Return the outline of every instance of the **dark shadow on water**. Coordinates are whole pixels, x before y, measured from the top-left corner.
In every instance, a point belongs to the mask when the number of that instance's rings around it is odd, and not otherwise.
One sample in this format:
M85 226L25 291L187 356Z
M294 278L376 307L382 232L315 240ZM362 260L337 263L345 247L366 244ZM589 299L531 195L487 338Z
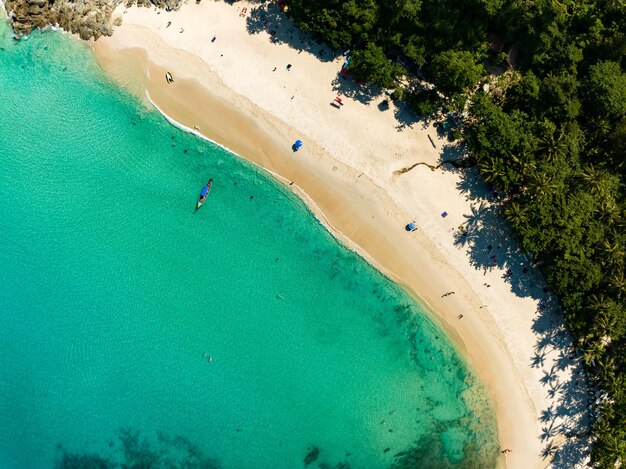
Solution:
M117 438L108 444L108 448L104 454L71 452L65 449L62 445L57 446L59 452L55 466L56 469L115 469L138 468L163 469L177 468L196 469L219 469L222 465L215 459L207 456L200 450L198 446L182 436L170 436L159 432L156 439L150 440L146 437L141 435L139 430L134 430L122 428L117 433Z
M484 460L484 456L479 456L481 453L478 448L466 447L464 451L464 457L460 462L451 461L445 456L446 452L439 433L436 433L420 438L413 448L395 454L394 461L390 466L390 469L411 469L415 468L426 469L459 469L490 468L497 467L497 454L492 454L489 460Z

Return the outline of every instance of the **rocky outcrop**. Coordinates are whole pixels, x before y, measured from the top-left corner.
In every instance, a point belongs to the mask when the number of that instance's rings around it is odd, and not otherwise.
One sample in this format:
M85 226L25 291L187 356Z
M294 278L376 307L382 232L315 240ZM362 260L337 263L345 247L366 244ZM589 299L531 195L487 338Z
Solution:
M82 39L97 39L103 35L110 36L113 31L112 12L120 4L122 0L6 0L5 6L16 37L28 34L35 28L42 28L52 25L57 25L70 32L78 34ZM126 3L129 6L134 3L147 6L156 6L168 9L178 9L182 3L182 0L132 0Z

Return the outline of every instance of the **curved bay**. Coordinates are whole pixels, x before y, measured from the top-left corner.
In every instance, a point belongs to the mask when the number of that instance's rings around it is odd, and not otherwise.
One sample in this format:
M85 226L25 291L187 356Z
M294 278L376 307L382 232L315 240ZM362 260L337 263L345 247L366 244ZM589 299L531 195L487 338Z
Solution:
M59 33L35 33L28 41L12 42L5 22L0 24L0 83L4 84L0 101L0 356L4 357L0 391L0 466L5 467L67 467L79 463L120 465L132 461L149 462L154 467L301 467L308 461L310 467L492 467L498 454L494 420L483 391L445 336L404 292L334 240L299 201L267 175L224 150L171 127L159 116L107 83L83 46ZM199 212L193 212L196 196L209 176L215 179L212 194Z

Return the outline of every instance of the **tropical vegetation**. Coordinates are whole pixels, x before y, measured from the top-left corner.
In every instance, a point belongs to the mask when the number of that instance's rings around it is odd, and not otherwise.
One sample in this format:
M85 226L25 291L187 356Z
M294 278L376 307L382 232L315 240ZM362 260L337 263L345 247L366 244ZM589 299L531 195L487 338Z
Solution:
M591 456L594 466L610 468L626 464L626 63L626 0L290 0L289 13L301 29L327 42L335 51L351 50L350 74L385 88L397 87L394 97L403 99L424 117L437 109L465 111L464 143L483 175L507 201L502 213L509 221L520 247L530 254L559 300L568 326L592 377L607 396L599 405L593 428L595 445ZM418 76L435 85L426 87Z

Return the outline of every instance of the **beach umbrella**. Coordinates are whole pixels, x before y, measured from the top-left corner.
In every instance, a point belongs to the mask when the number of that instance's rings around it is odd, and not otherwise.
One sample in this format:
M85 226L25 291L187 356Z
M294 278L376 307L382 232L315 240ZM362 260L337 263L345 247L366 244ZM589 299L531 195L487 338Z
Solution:
M293 146L296 150L302 147L303 143L301 140L296 140Z
M406 231L413 231L417 229L417 227L415 223L413 222L409 223L405 226Z

